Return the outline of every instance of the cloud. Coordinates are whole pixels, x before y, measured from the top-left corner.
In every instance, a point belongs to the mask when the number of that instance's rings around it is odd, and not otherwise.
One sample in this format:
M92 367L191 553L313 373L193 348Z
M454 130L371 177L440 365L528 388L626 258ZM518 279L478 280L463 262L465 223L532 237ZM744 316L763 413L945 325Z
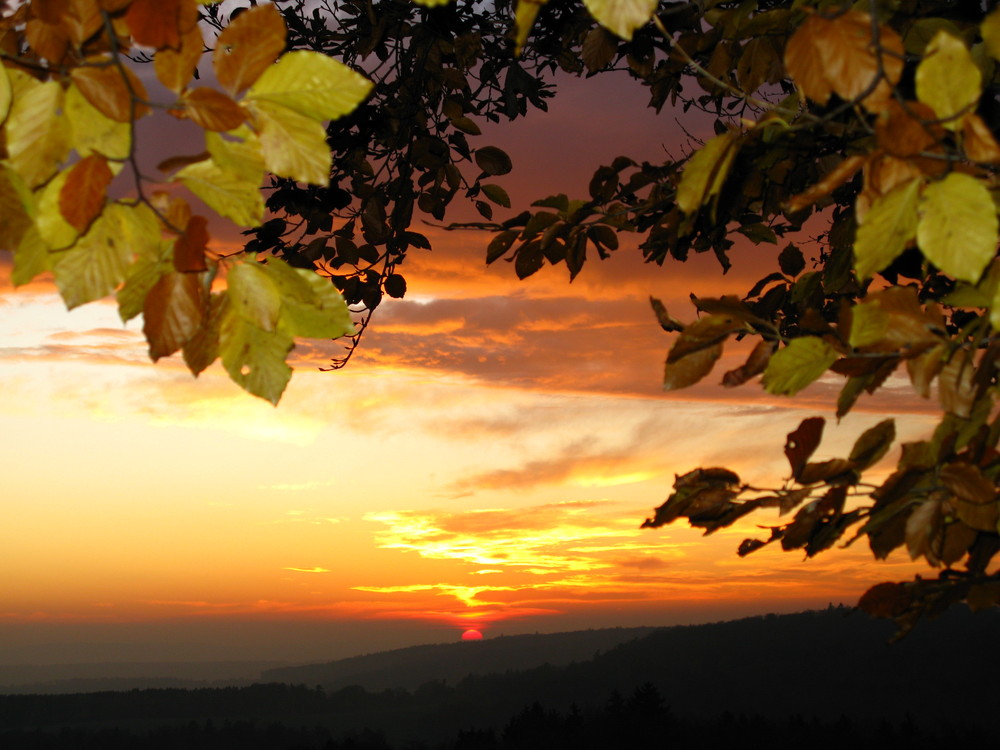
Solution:
M320 567L306 568L286 567L282 569L285 570L296 572L314 574L328 573L331 572L329 569Z

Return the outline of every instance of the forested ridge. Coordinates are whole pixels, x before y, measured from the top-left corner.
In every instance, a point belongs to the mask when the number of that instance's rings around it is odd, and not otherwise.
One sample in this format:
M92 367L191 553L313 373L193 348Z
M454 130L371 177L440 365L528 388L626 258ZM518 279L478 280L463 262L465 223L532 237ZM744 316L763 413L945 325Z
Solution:
M820 612L750 618L733 622L663 629L582 662L488 675L471 675L454 684L431 680L415 690L370 690L357 686L328 691L317 685L260 684L244 688L145 690L52 696L0 695L0 744L6 748L130 747L255 748L426 747L430 748L643 747L668 740L676 747L723 743L743 734L742 746L832 746L931 747L934 741L997 740L991 723L997 703L994 677L1000 667L1000 647L994 646L997 616L954 611L889 646L892 626L840 607Z

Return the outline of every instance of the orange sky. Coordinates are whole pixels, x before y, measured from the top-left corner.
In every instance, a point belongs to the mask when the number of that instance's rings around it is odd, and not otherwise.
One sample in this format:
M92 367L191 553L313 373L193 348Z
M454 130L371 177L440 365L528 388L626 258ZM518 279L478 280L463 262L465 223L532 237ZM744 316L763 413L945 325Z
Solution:
M693 317L686 296L738 293L767 271L755 249L737 247L733 272L723 279L713 258L660 268L644 266L627 247L607 263L592 262L571 286L560 267L518 283L509 264L484 267L484 236L428 229L436 249L407 260L408 299L386 303L349 369L336 373L316 372L337 345L314 342L296 349L297 371L279 408L246 396L215 366L195 381L178 362L148 363L136 320L123 328L111 303L97 303L66 313L47 280L13 291L6 258L0 258L0 429L4 445L4 519L0 533L0 662L97 659L232 658L320 659L432 640L452 640L472 626L486 635L693 621L854 601L869 583L912 575L904 555L875 566L863 544L808 560L769 548L741 561L734 549L763 517L707 538L683 525L642 532L637 526L669 492L673 476L700 465L726 465L757 484L780 481L787 471L780 447L803 416L828 412L837 382L817 383L794 402L764 397L755 383L729 393L711 384L666 397L657 384L669 339L656 325L646 299L654 293L682 320ZM649 159L679 147L638 101L609 101L576 81L551 110L512 132L482 136L510 150L518 167L503 185L526 200L581 185L593 168L623 152ZM821 454L846 453L854 436L903 403L886 396L829 429ZM899 415L899 432L908 437L927 429L930 420L915 411Z

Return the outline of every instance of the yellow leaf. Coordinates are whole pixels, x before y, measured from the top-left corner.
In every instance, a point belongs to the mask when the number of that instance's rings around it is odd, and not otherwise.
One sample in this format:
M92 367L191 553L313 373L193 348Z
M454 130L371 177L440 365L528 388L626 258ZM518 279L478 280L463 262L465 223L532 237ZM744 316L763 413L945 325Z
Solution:
M106 211L93 223L87 233L79 239L72 248L52 255L53 267L56 283L67 307L71 309L82 304L108 296L124 280L132 249L123 237L121 222L117 214Z
M515 12L515 55L519 56L522 48L533 26L538 13L541 7L546 4L548 0L518 0Z
M960 128L965 114L974 111L982 93L982 75L963 41L941 29L933 38L925 50L925 55L916 70L916 90L918 99L932 108L944 127L952 130Z
M82 157L95 153L100 153L112 160L125 160L130 153L131 135L129 124L110 119L89 103L75 85L70 85L65 94L64 112L70 124L72 145ZM113 173L121 170L121 163L110 164Z
M318 121L287 108L267 101L251 101L248 106L255 120L266 168L275 175L313 184L325 186L329 183L331 156L326 141L326 131Z
M995 59L1000 60L1000 7L987 15L981 25L981 34L984 41L987 52Z
M8 70L14 90L14 97L6 124L6 142L9 165L20 174L28 188L34 188L46 182L56 171L69 152L69 134L66 119L58 114L62 106L63 92L59 82L53 81L42 83L17 70Z
M220 332L219 355L225 368L232 380L252 394L277 404L291 376L291 369L284 360L293 345L292 337L281 331L265 331L248 322L234 311L234 306L230 306L224 315Z
M0 124L5 120L9 112L13 96L12 87L8 76L6 67L0 65Z
M60 210L60 195L69 175L69 170L65 170L57 174L40 192L38 202L38 211L36 219L36 225L40 236L48 246L54 250L66 249L73 245L79 235L79 231L67 221Z
M925 188L920 204L920 215L917 231L917 243L924 256L943 271L958 279L976 283L987 265L996 254L998 233L996 209L988 189L980 180L962 173L951 173L942 180L930 184Z
M267 331L274 331L277 327L282 300L281 295L271 275L265 267L255 262L243 262L233 266L227 275L228 295L234 312L256 328Z
M874 301L855 305L851 310L851 323L848 343L851 347L856 349L876 344L883 340L889 324L889 316L878 303Z
M244 127L228 135L238 137L238 141L227 139L214 132L206 132L206 148L213 161L222 169L238 176L242 180L259 186L263 179L265 167L259 139L249 128Z
M160 221L150 207L142 203L131 205L123 203L112 203L105 208L103 214L115 227L121 242L139 259L158 259L162 256L161 233Z
M735 131L729 131L713 138L691 157L683 172L676 196L677 205L689 216L693 215L705 204L712 200L721 190L737 151L737 146L740 136Z
M605 28L626 40L631 40L634 31L649 22L658 4L657 0L584 0L584 4L593 18Z
M284 106L300 114L317 120L336 119L351 112L366 98L372 87L371 82L345 65L322 53L302 50L287 53L265 71L247 93L245 101L257 103L267 102Z
M177 172L174 179L181 182L211 208L219 214L244 227L256 227L262 222L264 211L264 200L259 188L260 180L249 182L239 174L226 170L213 160L207 159L187 166Z
M837 352L823 339L813 336L807 336L794 339L785 347L773 354L762 377L762 384L769 393L792 395L803 389L825 373L837 358Z
M252 8L241 14L219 35L213 56L213 63L219 83L234 96L253 84L281 53L285 47L286 27L280 12L271 3Z
M0 222L0 249L11 250L17 248L26 232L34 227L35 201L34 195L28 190L20 176L12 170L0 165L0 205L3 213Z
M11 276L11 281L16 287L27 283L43 272L50 270L50 258L48 245L42 239L35 226L30 226L24 233L14 253L14 266Z
M906 248L916 235L919 195L922 180L911 180L878 197L866 213L863 224L858 228L854 248L856 271L860 279L866 279L891 264Z

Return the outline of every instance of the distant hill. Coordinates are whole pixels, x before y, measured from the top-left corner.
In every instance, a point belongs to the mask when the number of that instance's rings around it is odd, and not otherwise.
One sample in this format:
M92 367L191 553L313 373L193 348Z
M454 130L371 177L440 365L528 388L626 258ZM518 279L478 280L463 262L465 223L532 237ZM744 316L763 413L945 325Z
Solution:
M718 746L828 748L907 747L913 750L940 746L939 738L979 735L990 739L969 746L1000 746L996 720L1000 707L995 675L1000 674L1000 610L972 614L957 607L935 621L921 624L903 640L889 646L893 625L840 607L824 611L768 616L704 625L659 629L609 648L587 660L515 670L516 659L535 659L560 642L573 641L576 634L515 637L484 642L401 650L367 657L371 675L396 658L408 665L407 680L421 671L430 678L415 689L317 688L313 673L290 684L275 683L215 689L106 692L75 695L0 695L0 747L63 748L71 745L36 745L37 738L63 736L49 730L68 726L83 739L73 747L109 747L94 740L101 732L122 731L136 742L113 747L151 749L148 733L187 726L200 737L227 726L265 735L274 722L290 729L308 727L327 733L295 747L328 748L326 737L351 737L371 731L384 736L391 745L373 743L371 747L417 747L413 742L454 749L456 733L465 732L462 747L493 748L488 739L510 736L520 726L533 726L528 736L537 740L542 727L566 726L589 727L577 744L542 742L522 747L556 749L616 746L614 742L592 743L600 726L612 727L611 740L646 714L690 728L692 741L677 748L713 746L699 732L729 727L734 738ZM479 672L472 654L493 643L504 662L494 673ZM808 737L808 743L774 745L771 738L777 725L795 730L788 738ZM632 749L664 746L658 733L650 743L618 745ZM855 729L876 740L862 745L850 738ZM451 685L444 681L464 669L471 674ZM187 747L213 747L192 739Z
M575 662L589 661L601 652L648 635L658 629L650 627L601 629L548 634L505 636L479 641L418 646L347 658L321 664L270 669L261 673L261 681L315 686L320 685L329 691L356 685L369 690L396 689L414 689L428 682L435 681L453 684L472 674L487 674L529 669L543 665L562 666Z

